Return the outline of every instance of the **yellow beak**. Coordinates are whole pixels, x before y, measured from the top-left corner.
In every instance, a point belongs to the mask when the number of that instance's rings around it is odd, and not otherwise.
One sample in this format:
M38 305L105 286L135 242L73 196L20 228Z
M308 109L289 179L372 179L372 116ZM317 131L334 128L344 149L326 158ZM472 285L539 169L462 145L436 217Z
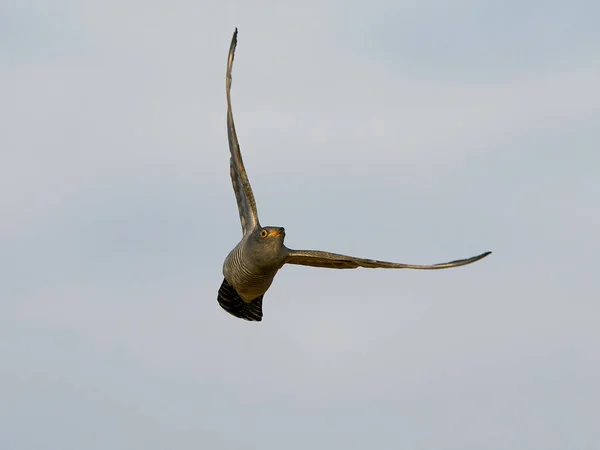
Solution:
M272 231L267 235L270 236L279 236L284 234L285 232L286 231L282 228L279 228Z

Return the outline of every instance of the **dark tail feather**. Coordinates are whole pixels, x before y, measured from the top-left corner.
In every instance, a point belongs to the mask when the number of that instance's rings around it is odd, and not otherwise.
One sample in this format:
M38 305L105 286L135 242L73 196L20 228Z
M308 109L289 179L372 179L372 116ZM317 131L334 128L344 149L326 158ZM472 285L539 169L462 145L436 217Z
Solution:
M261 321L263 316L262 309L263 294L250 302L245 302L228 282L224 279L218 293L218 301L221 307L226 311L236 317L250 321Z

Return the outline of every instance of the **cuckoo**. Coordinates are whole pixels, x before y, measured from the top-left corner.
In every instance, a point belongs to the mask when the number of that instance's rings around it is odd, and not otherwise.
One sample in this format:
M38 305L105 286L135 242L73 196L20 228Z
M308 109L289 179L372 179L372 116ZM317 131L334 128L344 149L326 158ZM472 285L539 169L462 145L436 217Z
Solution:
M292 264L335 269L374 268L435 270L461 266L473 263L492 253L488 252L469 258L431 265L420 265L389 262L362 258L315 250L293 250L284 245L285 231L283 227L261 226L258 216L256 203L243 162L237 137L232 112L230 91L232 82L231 73L237 41L237 29L236 27L229 49L226 74L227 130L230 152L230 174L239 212L243 236L240 241L227 256L223 265L223 273L224 279L217 295L220 306L233 316L250 321L261 321L263 316L262 307L263 298L279 269L285 264Z

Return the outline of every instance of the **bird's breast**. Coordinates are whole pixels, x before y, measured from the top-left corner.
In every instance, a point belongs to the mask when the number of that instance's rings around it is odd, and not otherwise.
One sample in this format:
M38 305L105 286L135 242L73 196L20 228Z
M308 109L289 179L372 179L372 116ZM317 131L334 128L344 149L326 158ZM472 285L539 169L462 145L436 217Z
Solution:
M277 270L267 273L263 273L253 269L249 263L245 261L241 246L237 246L230 253L225 260L223 267L223 274L225 278L236 291L242 299L249 302L262 295L266 292L272 283Z

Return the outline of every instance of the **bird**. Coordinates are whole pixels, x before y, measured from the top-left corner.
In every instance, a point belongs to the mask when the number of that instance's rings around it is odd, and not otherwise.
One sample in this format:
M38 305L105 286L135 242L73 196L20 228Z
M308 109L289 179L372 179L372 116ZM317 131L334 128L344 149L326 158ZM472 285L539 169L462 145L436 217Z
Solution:
M226 76L227 131L230 154L230 175L237 204L242 231L242 238L226 257L222 269L224 279L219 289L217 297L220 306L233 316L249 321L262 321L263 315L262 307L264 295L271 285L277 272L286 264L338 269L375 268L436 270L462 266L476 262L489 255L490 251L469 258L431 265L406 264L368 259L316 250L297 250L286 247L284 241L286 235L284 227L260 226L255 198L244 165L234 123L231 100L232 69L237 42L238 29L235 27L228 54Z

